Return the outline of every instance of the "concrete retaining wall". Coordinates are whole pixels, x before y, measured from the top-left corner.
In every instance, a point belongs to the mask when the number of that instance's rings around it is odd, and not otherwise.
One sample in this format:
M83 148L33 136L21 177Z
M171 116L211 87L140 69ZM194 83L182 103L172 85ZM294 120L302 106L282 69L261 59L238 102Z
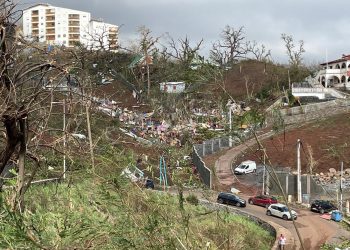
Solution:
M301 107L297 107L281 109L268 109L267 114L266 122L269 124L275 123L274 122L278 116L283 118L285 124L289 124L306 122L314 119L327 117L332 115L341 113L350 112L350 100L346 99L338 99L336 100L328 101L326 102L303 105Z
M276 238L276 239L272 248L273 249L278 249L278 242L277 235L284 234L288 240L287 243L285 250L292 249L294 245L294 238L291 234L287 229L272 222L268 222L261 219L251 214L240 209L236 209L236 208L221 204L209 202L210 201L200 199L199 204L211 210L227 211L244 217L254 222L269 232L272 236Z

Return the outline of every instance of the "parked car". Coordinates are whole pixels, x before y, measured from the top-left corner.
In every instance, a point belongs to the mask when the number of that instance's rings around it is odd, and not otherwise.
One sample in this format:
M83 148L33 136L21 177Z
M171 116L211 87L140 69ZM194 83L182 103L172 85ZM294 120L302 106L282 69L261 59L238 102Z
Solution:
M272 204L274 204L278 203L277 199L275 197L263 195L256 195L258 196L251 197L248 199L248 203L252 205L256 205L263 206L267 208Z
M235 168L234 173L235 174L245 174L249 173L256 172L256 162L254 161L249 160L247 161L243 161L239 166Z
M310 210L318 212L322 214L326 212L328 213L329 212L333 210L337 210L337 207L330 202L331 201L323 200L316 200L312 202Z
M292 220L291 213L295 221L297 218L297 213L293 210L289 211L287 206L283 204L278 203L270 205L267 209L266 214L270 216L272 215L273 216L279 217L285 220Z
M246 201L243 199L242 199L236 195L230 193L220 192L217 198L217 202L223 204L234 205L238 207L245 207L246 205Z

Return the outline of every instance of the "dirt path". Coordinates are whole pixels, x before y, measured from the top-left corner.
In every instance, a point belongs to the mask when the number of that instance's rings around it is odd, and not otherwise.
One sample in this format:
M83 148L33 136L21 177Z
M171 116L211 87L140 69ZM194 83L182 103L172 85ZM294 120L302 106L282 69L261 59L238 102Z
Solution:
M305 249L319 249L322 244L329 241L335 243L339 235L350 237L350 232L343 230L340 225L335 222L321 219L317 213L313 213L307 210L297 210L299 217L296 224L301 235ZM250 147L256 144L256 139L252 139L238 146L228 150L216 160L215 165L216 176L221 187L227 190L232 187L239 189L242 193L243 197L247 198L247 196L252 194L253 191L241 184L232 172L231 165L233 160ZM285 228L290 232L294 239L294 241L289 243L288 249L300 249L300 243L295 229L292 222L284 221L278 218L270 217L265 215L266 209L255 206L249 206L245 209L249 212L267 221L271 220L275 223ZM259 139L264 139L274 134L270 132L259 136Z

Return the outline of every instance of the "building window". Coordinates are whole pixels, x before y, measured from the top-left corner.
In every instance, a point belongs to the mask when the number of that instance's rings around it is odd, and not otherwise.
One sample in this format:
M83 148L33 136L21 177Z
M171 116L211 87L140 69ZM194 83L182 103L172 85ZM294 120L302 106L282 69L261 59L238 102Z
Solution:
M334 66L329 66L329 69L332 69L333 67Z
M62 37L60 36L62 35L58 34L58 38Z
M63 34L63 37L66 37L66 34Z
M173 86L173 90L176 90L176 86Z

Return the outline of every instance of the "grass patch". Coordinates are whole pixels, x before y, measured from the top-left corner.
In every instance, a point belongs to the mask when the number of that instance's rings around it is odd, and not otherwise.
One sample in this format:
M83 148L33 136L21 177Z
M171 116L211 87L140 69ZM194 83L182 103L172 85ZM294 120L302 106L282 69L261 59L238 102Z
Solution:
M210 211L203 207L195 204L196 197L187 197L187 202L180 208L178 197L163 193L140 189L138 186L131 184L120 178L109 180L92 180L88 179L78 184L65 183L61 184L49 184L42 186L33 186L26 195L27 208L23 215L15 214L9 210L4 200L2 204L0 222L0 249L34 249L38 248L55 249L181 249L204 249L210 245L211 249L220 249L228 247L232 249L269 249L274 240L272 236L254 223L242 217L225 212ZM6 197L7 193L3 192L0 197Z

